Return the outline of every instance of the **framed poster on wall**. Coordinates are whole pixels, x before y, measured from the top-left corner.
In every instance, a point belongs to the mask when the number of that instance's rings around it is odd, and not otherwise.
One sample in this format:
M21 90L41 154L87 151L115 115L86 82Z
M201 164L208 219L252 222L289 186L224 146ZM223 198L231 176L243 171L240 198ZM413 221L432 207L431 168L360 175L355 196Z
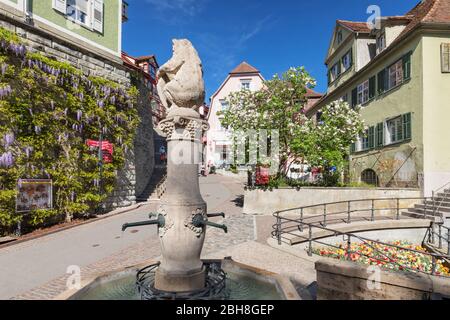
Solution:
M48 179L23 179L18 182L17 186L18 190L18 194L16 200L16 212L29 212L38 209L53 209L53 189L52 180Z

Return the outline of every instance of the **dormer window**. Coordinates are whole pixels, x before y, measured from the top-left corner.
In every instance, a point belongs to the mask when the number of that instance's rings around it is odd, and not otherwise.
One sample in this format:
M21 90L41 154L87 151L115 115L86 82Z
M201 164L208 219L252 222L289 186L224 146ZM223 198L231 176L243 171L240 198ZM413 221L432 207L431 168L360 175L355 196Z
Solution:
M340 60L338 63L334 64L330 70L329 74L330 78L330 83L333 82L340 76L341 72L341 67Z
M250 80L244 79L246 80L241 80L241 90L250 90L251 80Z
M348 70L352 65L352 50L350 50L343 56L342 60L342 64L343 70L344 72Z
M337 36L336 40L338 45L342 42L343 38L342 30L341 32L340 30L337 34Z
M384 32L378 36L376 41L377 49L377 54L378 54L383 51L386 47L386 35Z

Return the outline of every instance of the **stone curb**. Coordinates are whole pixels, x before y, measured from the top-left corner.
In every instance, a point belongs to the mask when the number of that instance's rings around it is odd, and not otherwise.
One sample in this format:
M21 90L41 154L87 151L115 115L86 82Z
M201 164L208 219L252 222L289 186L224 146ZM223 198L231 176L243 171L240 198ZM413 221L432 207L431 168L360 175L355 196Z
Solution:
M34 236L24 239L20 239L0 245L0 249L1 249L23 243L57 233L71 229L89 224L96 222L115 216L126 213L141 208L141 207L150 205L152 204L148 202L144 202L130 206L125 208L117 209L111 212L96 218L94 218L72 225L53 230Z

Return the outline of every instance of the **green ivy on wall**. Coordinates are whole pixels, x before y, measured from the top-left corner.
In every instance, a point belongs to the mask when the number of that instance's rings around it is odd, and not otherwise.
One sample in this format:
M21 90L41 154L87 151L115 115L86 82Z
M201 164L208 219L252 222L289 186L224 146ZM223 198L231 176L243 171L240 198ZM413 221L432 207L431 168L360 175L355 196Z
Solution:
M125 88L113 82L97 77L87 77L79 70L66 63L55 61L37 53L28 52L18 36L0 27L0 233L8 231L9 227L21 220L34 227L50 220L67 220L92 213L106 198L113 190L117 171L124 167L126 154L132 147L135 133L139 120L135 104L137 100L137 88ZM48 211L37 210L27 215L19 215L15 213L15 201L17 186L21 179L52 179L54 191L54 210ZM112 163L104 165L101 186L98 162L98 151L90 149L86 144L87 139L98 140L102 133L103 139L114 143L114 155Z

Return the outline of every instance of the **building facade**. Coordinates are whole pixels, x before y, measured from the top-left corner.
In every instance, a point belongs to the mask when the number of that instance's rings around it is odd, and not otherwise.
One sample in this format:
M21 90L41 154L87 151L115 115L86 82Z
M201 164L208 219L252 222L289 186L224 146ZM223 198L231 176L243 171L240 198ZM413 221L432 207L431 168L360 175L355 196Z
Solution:
M362 182L385 187L421 187L427 197L450 181L450 144L449 140L450 130L446 120L450 117L450 66L450 0L425 0L402 16L381 17L380 28L370 29L367 23L337 20L334 32L325 63L328 69L328 91L308 112L308 116L318 116L322 107L339 99L346 101L354 108L360 108L360 112L366 126L365 134L360 137L352 147L350 158L349 178L354 182Z
M153 123L151 114L149 110L147 97L151 95L151 91L147 87L143 78L136 70L125 65L121 58L122 22L127 20L127 3L121 0L41 0L37 1L17 0L0 0L0 26L14 32L22 38L28 51L41 53L52 59L68 63L81 70L87 76L96 76L104 78L125 86L135 85L139 90L140 95L138 101L137 108L141 121L135 141L135 148L129 151L129 156L126 165L118 174L115 190L110 196L106 204L107 209L111 209L128 206L135 203L137 194L143 190L150 180L154 164Z
M257 91L262 88L264 80L259 70L250 65L246 62L243 62L232 71L231 71L225 80L211 98L210 103L209 112L207 118L210 128L207 134L206 139L205 155L204 157L206 165L213 165L220 168L226 164L229 160L231 149L230 131L222 126L220 117L217 113L224 110L228 107L227 98L231 93L246 90Z

